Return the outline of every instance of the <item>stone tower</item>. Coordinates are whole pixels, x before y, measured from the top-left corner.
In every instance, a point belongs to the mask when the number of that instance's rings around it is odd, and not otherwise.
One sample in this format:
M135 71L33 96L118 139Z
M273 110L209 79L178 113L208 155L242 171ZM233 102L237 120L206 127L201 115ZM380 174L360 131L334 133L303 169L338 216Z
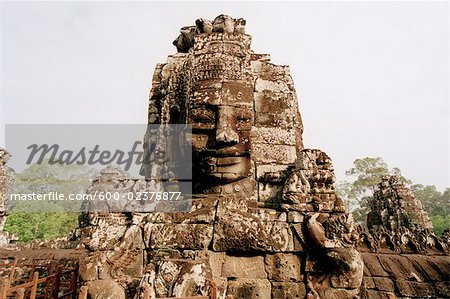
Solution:
M195 26L182 27L180 36L173 42L178 50L177 54L171 55L166 63L158 64L155 70L149 104L149 124L166 124L187 123L192 125L193 165L194 193L199 195L204 194L211 194L251 198L263 202L274 196L280 189L280 184L288 169L294 167L303 148L302 141L302 124L292 79L289 73L289 67L276 65L270 62L270 56L266 54L255 54L251 49L251 36L245 33L245 20L222 15L211 21L198 19ZM144 167L142 174L149 176L149 171Z
M433 226L427 212L423 208L421 203L399 178L395 176L390 176L382 179L377 188L374 194L374 198L370 204L371 211L368 215L367 220L368 227L373 233L380 227L384 227L389 230L393 231L402 227L413 229L428 229L433 230Z

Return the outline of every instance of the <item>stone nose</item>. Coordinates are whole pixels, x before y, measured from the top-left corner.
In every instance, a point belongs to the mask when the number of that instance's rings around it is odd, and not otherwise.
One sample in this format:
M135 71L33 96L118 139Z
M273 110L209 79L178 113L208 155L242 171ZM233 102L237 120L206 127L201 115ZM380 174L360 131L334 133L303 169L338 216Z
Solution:
M229 145L233 145L238 143L239 139L237 132L235 132L232 128L228 127L223 127L221 128L217 128L216 133L216 142L220 144Z
M233 145L239 143L239 136L237 132L231 127L232 122L233 112L229 107L219 107L218 112L217 118L216 137L216 143L223 145Z

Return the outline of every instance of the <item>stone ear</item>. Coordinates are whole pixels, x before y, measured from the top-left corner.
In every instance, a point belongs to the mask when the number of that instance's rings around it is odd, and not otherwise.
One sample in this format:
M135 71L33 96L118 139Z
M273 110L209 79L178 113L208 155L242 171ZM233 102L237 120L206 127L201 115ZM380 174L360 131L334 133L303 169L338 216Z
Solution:
M198 33L204 33L204 24L203 19L197 19L195 22L197 29Z

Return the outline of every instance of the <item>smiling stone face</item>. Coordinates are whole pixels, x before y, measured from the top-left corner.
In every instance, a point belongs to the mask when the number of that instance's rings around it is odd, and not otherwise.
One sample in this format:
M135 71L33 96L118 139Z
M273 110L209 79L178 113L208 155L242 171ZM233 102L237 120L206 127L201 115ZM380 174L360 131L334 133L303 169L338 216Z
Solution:
M149 123L188 124L192 126L192 164L193 193L200 196L231 196L254 200L266 201L277 196L288 171L293 167L302 148L302 124L298 110L296 94L288 67L271 63L268 54L255 54L251 49L251 36L245 33L245 20L220 15L213 21L198 19L195 26L183 27L176 45L179 53L169 56L167 63L158 65L154 74L149 106ZM144 176L151 172L151 166L144 165Z
M188 124L192 124L193 166L193 174L199 181L208 182L214 185L234 182L249 176L251 167L250 150L250 133L253 124L254 114L252 107L252 99L251 88L242 83L236 84L227 84L212 94L220 95L215 98L210 96L207 92L199 92L189 104L188 113Z

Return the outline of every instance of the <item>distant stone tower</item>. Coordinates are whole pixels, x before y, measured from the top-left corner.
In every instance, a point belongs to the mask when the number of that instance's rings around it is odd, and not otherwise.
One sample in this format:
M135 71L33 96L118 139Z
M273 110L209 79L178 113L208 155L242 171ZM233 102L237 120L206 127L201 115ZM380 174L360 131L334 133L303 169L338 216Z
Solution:
M376 231L378 227L382 226L389 230L395 230L404 227L411 229L433 229L433 226L428 215L424 210L420 201L414 195L410 189L396 176L384 177L382 182L378 184L377 189L374 194L374 198L370 205L371 211L368 215L367 220L368 227L372 232Z

